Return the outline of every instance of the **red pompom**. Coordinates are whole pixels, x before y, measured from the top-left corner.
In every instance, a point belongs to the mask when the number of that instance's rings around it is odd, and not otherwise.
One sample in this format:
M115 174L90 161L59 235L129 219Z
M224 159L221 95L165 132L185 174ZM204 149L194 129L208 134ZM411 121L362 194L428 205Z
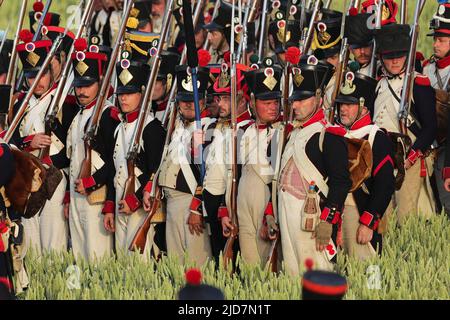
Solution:
M209 51L203 49L199 49L201 50L198 50L198 58L199 66L204 67L208 65L211 59L211 55L210 55Z
M297 65L299 62L301 53L299 48L294 46L293 47L289 47L286 52L285 57L286 61L294 65Z
M425 59L424 55L419 51L417 51L416 54L416 60L420 61L424 61Z
M230 51L228 51L224 53L224 62L228 64L230 64L231 59L231 55Z
M76 51L83 51L87 50L87 40L83 38L78 38L80 39L76 39L74 43L74 47Z
M358 13L358 9L356 7L352 7L351 9L350 7L349 14L351 16L356 16Z
M309 258L305 260L305 265L308 271L311 270L312 270L313 265L314 263L312 259L310 258Z
M19 32L19 39L25 43L28 43L32 41L33 37L33 35L30 30L26 29L24 29Z
M34 2L33 6L33 10L36 12L42 12L44 8L44 4L40 1L35 1L37 2Z
M185 275L186 279L186 282L191 285L200 285L201 283L202 275L200 270L198 269L193 268L188 270L187 270Z

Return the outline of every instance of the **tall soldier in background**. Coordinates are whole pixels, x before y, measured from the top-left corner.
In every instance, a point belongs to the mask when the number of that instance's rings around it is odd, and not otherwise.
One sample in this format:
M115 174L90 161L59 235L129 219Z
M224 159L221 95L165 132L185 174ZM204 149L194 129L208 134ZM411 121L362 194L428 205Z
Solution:
M230 50L230 32L232 9L232 5L222 0L216 0L221 1L220 6L218 10L217 16L208 24L204 25L204 29L208 30L208 39L210 43L212 50L212 56L211 63L221 63L223 60L224 53Z
M90 35L94 34L100 36L100 42L104 45L110 47L113 45L116 40L117 34L122 16L119 0L100 0L96 9L96 11L92 19L90 30Z
M435 206L429 178L432 171L432 158L428 157L431 146L436 137L436 129L437 125L435 105L435 94L428 77L415 73L414 78L414 84L412 88L412 103L408 110L407 133L413 144L407 148L404 163L406 172L404 181L400 189L395 194L393 203L397 210L398 221L401 225L407 216L418 213L422 215L428 216L434 212ZM377 52L382 65L383 75L377 86L373 117L374 123L392 133L400 133L399 110L407 62L408 53L411 47L410 25L389 24L376 31L375 38L377 45Z
M447 215L450 215L450 195L446 190L450 185L450 173L445 162L446 155L449 151L446 140L447 134L449 128L448 123L449 118L448 114L450 105L449 100L450 88L449 84L450 78L450 23L448 19L450 18L450 4L446 3L440 5L431 22L432 33L427 36L433 36L433 49L434 53L430 59L424 62L424 66L423 73L430 79L431 85L435 90L436 94L437 128L437 142L439 146L435 160L434 173L440 202Z

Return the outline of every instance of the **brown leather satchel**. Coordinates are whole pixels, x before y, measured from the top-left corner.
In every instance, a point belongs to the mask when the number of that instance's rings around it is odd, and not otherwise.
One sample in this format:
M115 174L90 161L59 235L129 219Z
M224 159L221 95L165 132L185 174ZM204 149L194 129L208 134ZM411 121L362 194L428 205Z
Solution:
M410 150L412 143L411 138L408 136L400 133L388 132L387 134L391 141L393 146L394 158L394 168L397 169L397 173L395 177L395 189L398 190L400 189L403 183L405 177L405 173L404 162L407 155L408 150Z
M350 175L352 182L352 186L350 192L357 190L362 184L365 180L369 178L371 174L373 164L373 160L371 147L369 141L362 139L351 138L347 138L348 153L349 165L349 169Z
M449 118L448 114L450 105L449 102L449 94L446 90L435 89L436 95L436 105L437 127L437 133L436 140L439 145L443 145L446 139Z

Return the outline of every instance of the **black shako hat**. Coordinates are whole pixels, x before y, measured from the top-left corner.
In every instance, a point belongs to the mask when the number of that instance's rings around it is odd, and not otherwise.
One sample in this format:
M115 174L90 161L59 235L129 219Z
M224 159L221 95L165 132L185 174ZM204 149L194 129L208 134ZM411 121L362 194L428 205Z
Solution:
M309 270L304 273L302 280L302 300L341 300L345 294L347 290L347 282L345 277L333 272L314 270Z
M427 36L450 37L450 3L446 3L438 6L437 11L433 18L430 22L430 29L433 31Z
M121 55L121 60L116 63L116 72L118 81L117 82L116 94L135 93L143 91L147 84L150 73L150 66L146 64L139 61L135 61L129 60L131 54L127 51L123 51Z
M329 58L340 52L341 44L341 34L342 16L337 18L327 18L320 21L315 25L315 29L313 43L315 50L320 50L323 54L324 58Z
M292 77L293 91L289 98L290 101L301 100L307 99L316 95L317 90L320 89L322 94L333 73L332 65L327 63L320 62L314 55L303 57L297 66L293 66L291 71Z
M192 77L191 69L186 65L178 65L175 69L177 80L177 94L176 99L180 101L185 101L190 102L194 101L194 93ZM206 93L209 83L209 69L204 67L197 67L197 81L198 95L200 100L206 97Z
M270 23L269 28L269 33L272 37L274 42L274 46L273 50L278 54L284 52L288 47L295 46L298 48L301 36L300 29L300 21L295 19L294 14L290 14L287 20L284 12L280 10L281 11L276 12L274 17L275 19ZM284 42L287 44L284 47Z
M340 88L339 93L335 101L340 104L342 103L349 104L359 104L361 103L367 107L372 115L374 110L375 90L377 83L376 79L370 77L360 73L353 73L352 71L348 71L344 76L344 81Z
M374 37L374 31L368 28L368 19L373 15L365 13L361 13L354 15L350 15L346 17L345 26L344 36L347 38L349 46L354 49L358 48L367 47L371 45Z
M281 98L281 92L280 85L281 87L282 68L279 66L274 64L273 58L265 58L262 65L257 69L252 70L244 73L245 80L248 86L250 93L253 93L256 99L265 100L277 99Z
M376 53L382 56L382 58L386 58L390 59L397 58L408 55L410 49L411 41L410 30L411 32L410 26L406 24L389 24L384 26L380 29L375 31L375 40L377 44Z
M100 78L104 73L106 67L107 57L105 54L98 52L94 52L88 51L86 38L81 38L74 41L75 52L71 56L73 66L74 74L73 87L81 87L88 86L96 82L100 81Z
M189 269L185 275L187 284L179 290L178 295L178 300L225 300L225 296L221 290L215 287L205 284L201 284L202 276L200 270L196 269Z

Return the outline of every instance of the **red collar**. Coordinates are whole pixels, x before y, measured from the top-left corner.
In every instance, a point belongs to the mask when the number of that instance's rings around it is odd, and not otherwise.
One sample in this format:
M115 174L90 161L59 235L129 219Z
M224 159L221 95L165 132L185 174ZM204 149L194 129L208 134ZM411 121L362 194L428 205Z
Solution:
M133 111L125 114L124 116L126 120L127 123L131 123L135 121L138 117L140 109Z
M92 102L85 106L83 108L87 110L93 107L93 105L94 107L97 101L97 98L92 101Z
M269 128L273 127L272 126L271 122L270 124L256 124L257 129L262 130Z
M244 113L240 114L237 118L237 123L239 123L246 120L250 120L252 119L251 116L250 112L247 109Z
M304 128L314 123L324 120L325 118L324 110L321 108L319 108L319 110L305 123L300 127Z
M370 113L368 113L362 117L353 123L353 124L350 129L351 130L356 130L371 124L372 122L370 115Z
M166 100L165 100L161 102L156 102L156 107L157 105L156 111L159 112L157 111L162 111L166 110L168 101Z
M211 113L209 109L205 109L201 112L200 117L200 118L204 118L211 117Z
M446 56L448 57L445 57L441 59L437 59L436 61L436 65L438 69L442 69L445 68L450 65L450 56Z

